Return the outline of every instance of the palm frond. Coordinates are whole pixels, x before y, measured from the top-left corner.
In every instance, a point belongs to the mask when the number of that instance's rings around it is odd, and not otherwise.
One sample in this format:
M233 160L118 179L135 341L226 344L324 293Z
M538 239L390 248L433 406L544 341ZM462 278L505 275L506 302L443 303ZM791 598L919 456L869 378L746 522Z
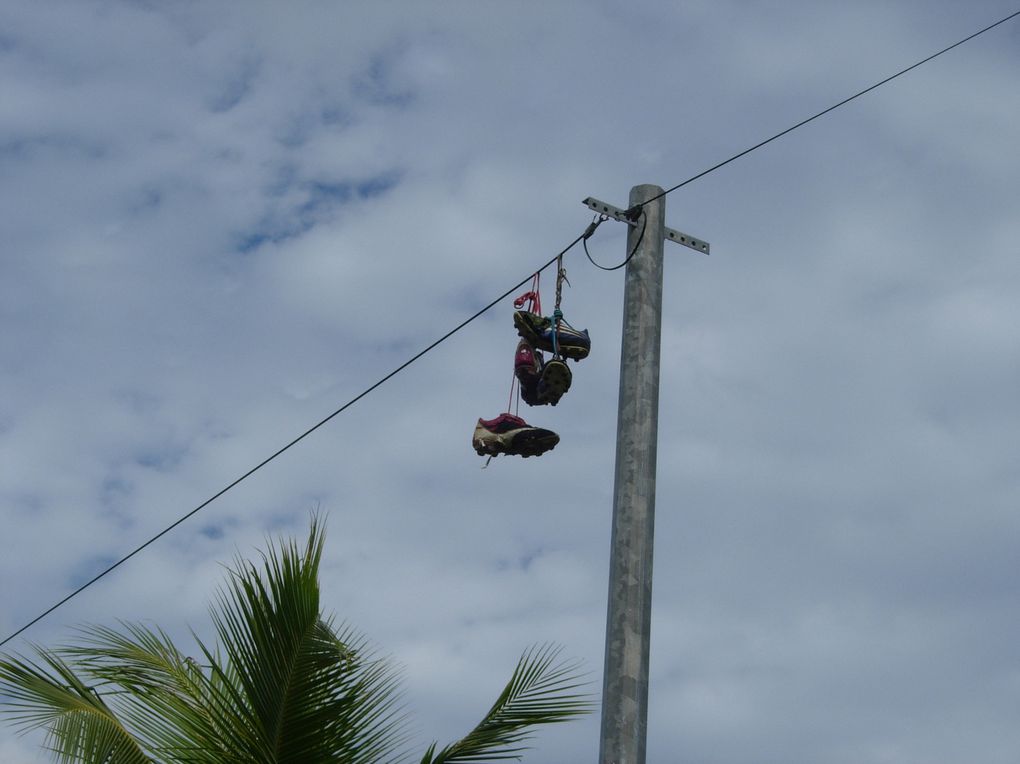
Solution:
M132 734L128 731L94 688L86 683L57 653L35 646L35 650L42 660L41 664L18 656L0 658L0 690L10 698L4 701L4 713L23 731L41 728L47 729L47 745L61 764L106 764L113 761L129 764L145 764L152 761Z
M167 761L220 762L241 758L250 748L251 726L237 709L243 706L233 688L213 681L197 662L181 653L162 630L121 622L121 631L101 626L80 627L80 643L62 649L62 654L70 656L91 676L120 689L115 704L119 714L148 749Z
M324 538L320 522L313 518L309 539L303 551L292 542L273 545L262 556L261 568L239 559L225 589L220 592L212 615L228 666L247 702L258 743L250 753L252 759L301 764L339 761L368 764L391 752L400 739L400 720L396 712L396 685L392 672L384 663L368 659L361 644L353 644L338 635L330 622L321 618L318 573ZM228 671L222 672L222 681L227 681Z
M510 680L492 707L477 726L465 736L436 753L434 744L424 755L420 764L466 764L517 759L526 748L523 744L532 734L537 725L563 722L590 712L594 706L588 694L575 692L586 685L576 662L557 662L560 650L547 645L531 649L522 656Z
M195 636L201 663L184 655L163 630L122 621L117 628L89 625L78 630L78 642L50 651L35 646L37 661L0 655L0 709L22 732L43 727L48 733L47 744L60 764L358 764L393 764L407 739L395 672L373 653L362 637L321 614L318 575L324 540L321 522L314 517L307 544L301 549L293 542L270 546L257 565L239 559L210 610L218 641L211 647ZM465 764L518 758L536 725L565 721L592 710L587 695L576 692L581 686L576 663L558 662L559 650L543 646L524 653L506 687L480 723L462 739L437 752L435 743L425 753L422 764Z

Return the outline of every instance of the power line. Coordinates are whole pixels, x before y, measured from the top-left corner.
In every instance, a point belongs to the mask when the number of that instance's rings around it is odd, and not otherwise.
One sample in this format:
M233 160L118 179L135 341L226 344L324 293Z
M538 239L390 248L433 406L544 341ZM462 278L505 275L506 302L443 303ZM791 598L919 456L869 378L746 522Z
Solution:
M866 94L957 47L1020 15L1020 10L919 61L882 80L770 137L693 176L632 208L627 213L636 213L636 208L640 208L713 172L732 162L817 119Z
M357 402L482 315L529 281L534 274L530 275L507 290L478 311L343 405L203 502L170 525L98 574L1 641L1 647L76 596L233 488ZM539 268L537 272L545 270L586 236L582 233L555 256Z
M148 540L98 574L1 641L0 648L181 524L344 411L486 312L529 281L534 274L529 274L526 278L516 284L474 314L307 430ZM1002 24L1020 15L1017 11L855 94L693 176L632 208L628 212L635 220L644 206L703 177L877 88ZM593 227L581 234L555 256L539 268L538 273L546 269L577 244L591 235ZM593 264L605 270L615 270L625 264L607 268L594 262L588 253L588 258Z

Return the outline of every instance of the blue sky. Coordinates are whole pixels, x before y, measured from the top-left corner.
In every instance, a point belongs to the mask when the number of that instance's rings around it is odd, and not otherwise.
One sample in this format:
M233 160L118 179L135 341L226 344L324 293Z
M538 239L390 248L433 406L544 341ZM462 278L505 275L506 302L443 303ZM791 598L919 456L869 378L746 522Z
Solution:
M623 206L634 184L672 185L1016 10L1005 2L685 2L503 4L27 2L8 0L0 8L0 624L5 636L313 425L551 258L587 227L586 196ZM667 225L712 242L711 258L668 245L665 280L648 763L802 764L1015 763L1020 752L1014 712L1020 702L1020 479L1018 471L1020 160L1015 149L1020 26L1014 21L667 197ZM45 645L65 640L76 622L154 621L181 638L207 629L206 608L231 557L261 548L267 535L304 534L310 511L328 513L325 604L402 666L421 744L462 734L490 704L523 649L550 640L584 661L601 689L623 276L600 272L571 251L563 307L569 322L592 333L592 349L559 407L521 410L528 422L558 431L562 442L542 459L497 458L486 470L469 445L475 420L505 411L516 341L509 299L23 635ZM594 760L598 718L541 733L529 763ZM15 764L44 761L37 742L0 728L0 759ZM601 264L624 257L623 226L606 222L588 244Z

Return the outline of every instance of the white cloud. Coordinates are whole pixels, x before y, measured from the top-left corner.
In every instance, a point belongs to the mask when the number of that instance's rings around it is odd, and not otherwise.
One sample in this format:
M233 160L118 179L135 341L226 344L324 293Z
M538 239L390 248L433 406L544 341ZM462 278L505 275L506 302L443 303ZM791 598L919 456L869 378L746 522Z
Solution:
M585 228L589 194L623 206L630 186L650 181L668 187L1011 11L1001 4L903 3L795 4L772 10L731 3L556 4L537 11L464 3L418 9L377 4L199 4L12 4L0 13L0 239L0 578L5 636L381 378L556 253ZM1016 267L1014 26L1005 26L668 197L668 224L712 242L711 258L668 246L664 316L649 761L805 762L1014 761L1020 746L1008 710L1017 705L1016 532ZM506 406L515 338L507 300L29 631L32 641L57 643L75 622L150 618L185 639L189 624L200 630L223 563L277 533L303 533L309 510L330 513L324 581L327 605L407 669L409 706L420 711L421 740L452 737L473 725L528 644L553 640L587 662L600 689L623 275L599 272L571 251L563 311L594 340L560 406L521 413L561 434L561 444L541 460L496 459L485 471L469 446L474 421ZM597 747L598 718L541 734L531 763L591 760ZM621 225L607 222L588 244L599 263L624 257ZM44 759L8 730L0 734L0 759L19 763ZM545 308L553 301L551 272L544 274Z

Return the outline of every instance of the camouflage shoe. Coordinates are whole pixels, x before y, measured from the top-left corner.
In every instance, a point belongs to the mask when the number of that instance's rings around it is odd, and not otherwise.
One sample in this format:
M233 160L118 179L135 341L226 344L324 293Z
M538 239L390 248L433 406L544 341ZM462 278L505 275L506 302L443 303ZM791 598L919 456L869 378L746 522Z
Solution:
M553 335L554 331L553 320L527 311L519 310L514 312L514 323L520 336L527 340L536 348L554 353ZM590 351L590 338L587 330L578 331L561 319L558 331L556 331L556 341L560 355L577 361L587 357Z

